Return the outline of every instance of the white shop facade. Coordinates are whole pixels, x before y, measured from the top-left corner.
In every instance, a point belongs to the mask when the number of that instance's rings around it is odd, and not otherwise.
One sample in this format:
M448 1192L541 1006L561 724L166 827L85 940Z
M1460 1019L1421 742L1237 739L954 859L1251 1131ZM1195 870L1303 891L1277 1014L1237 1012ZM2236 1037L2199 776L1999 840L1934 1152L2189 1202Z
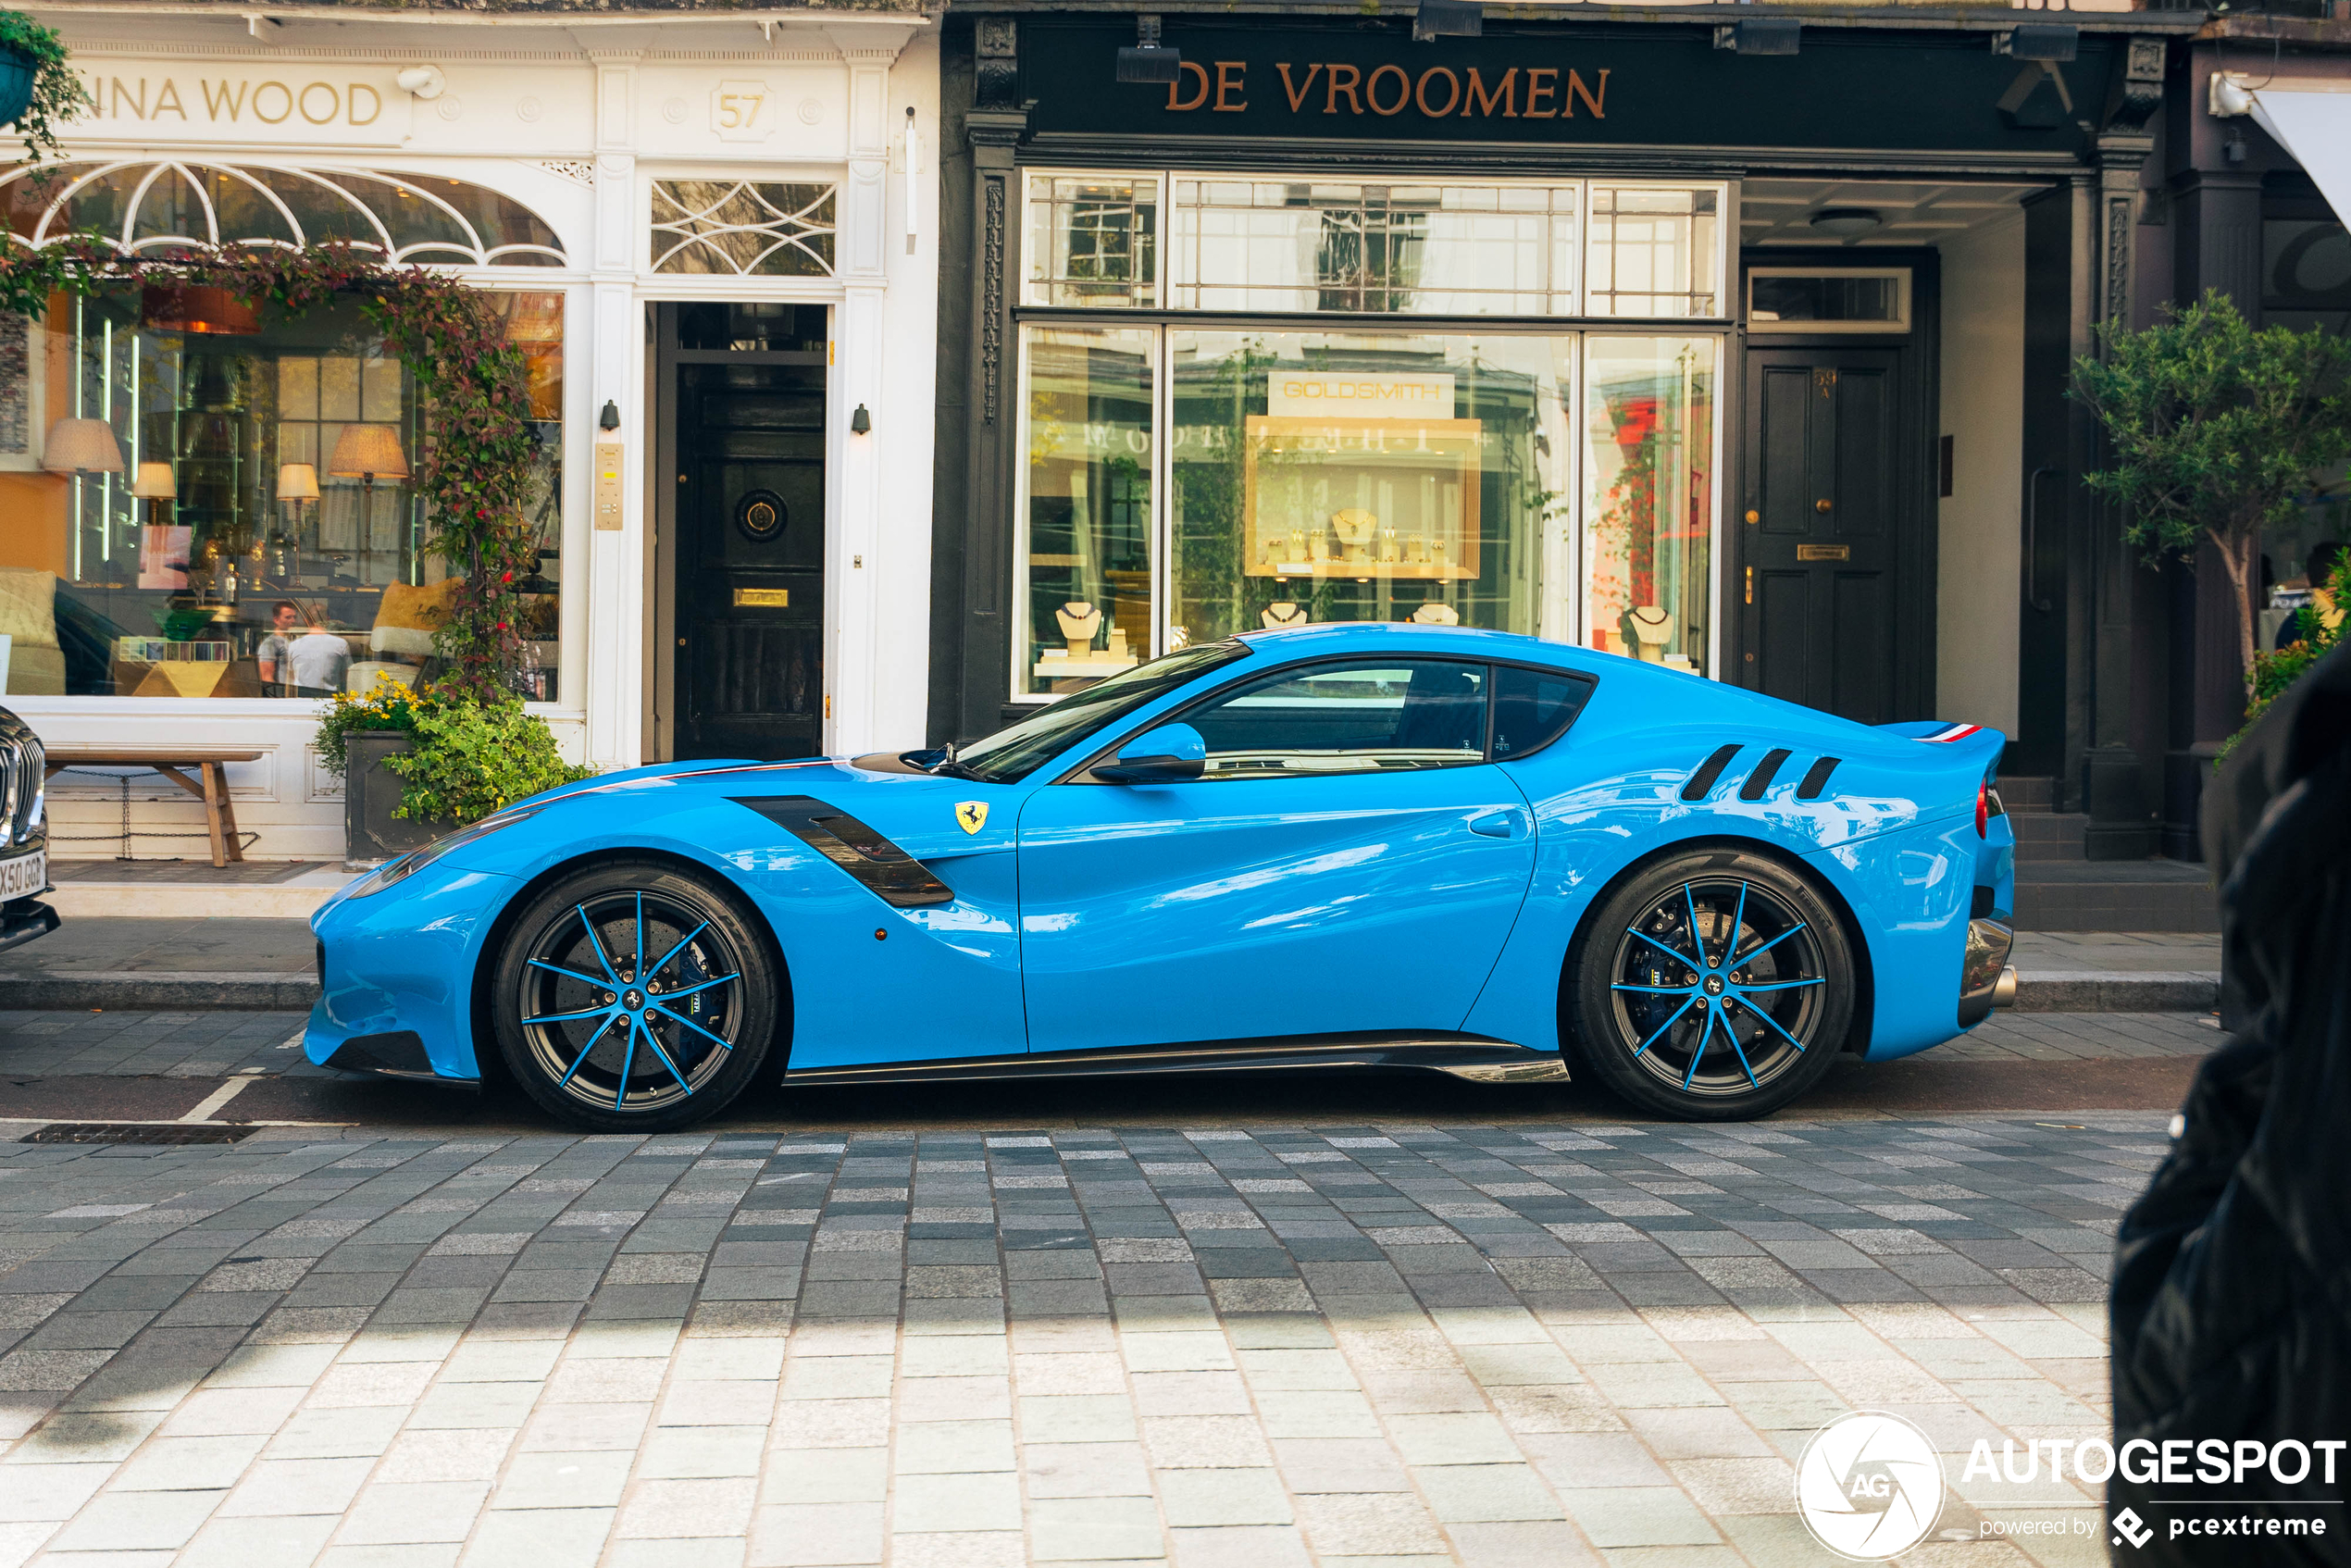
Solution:
M45 176L0 181L8 223L23 242L95 231L127 252L346 240L491 290L529 366L541 564L524 587L528 694L569 756L610 768L681 756L797 754L921 741L927 642L936 307L936 34L921 11L714 18L693 13L424 13L345 23L318 11L205 16L84 5L37 9L64 34L97 103ZM446 566L425 549L429 525L408 480L434 424L411 376L349 301L289 318L198 291L131 290L54 300L42 321L0 329L0 614L10 708L51 748L255 752L227 772L248 860L336 860L343 854L342 790L313 743L325 693L427 678ZM161 774L114 766L61 773L50 785L53 857L204 858L202 810Z

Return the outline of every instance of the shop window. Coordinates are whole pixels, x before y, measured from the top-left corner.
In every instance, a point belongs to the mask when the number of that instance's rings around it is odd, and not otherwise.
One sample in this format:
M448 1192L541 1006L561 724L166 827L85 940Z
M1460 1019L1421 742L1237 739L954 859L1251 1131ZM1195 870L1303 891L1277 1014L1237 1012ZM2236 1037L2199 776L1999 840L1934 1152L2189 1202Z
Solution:
M1561 511L1572 434L1565 400L1574 361L1571 341L1543 336L1322 332L1169 330L1173 380L1171 639L1195 642L1266 626L1318 621L1413 619L1532 633L1539 629L1543 523Z
M39 245L72 233L94 232L126 252L154 256L207 251L225 245L303 245L339 240L396 261L466 266L565 266L566 256L554 230L517 201L469 182L450 179L176 161L158 163L66 163L0 178L9 229L19 238Z
M1710 643L1710 543L1714 523L1716 338L1593 336L1586 339L1584 409L1585 522L1588 628L1593 647L1706 674Z
M682 180L655 180L652 198L653 271L663 273L778 277L830 277L836 264L836 187L825 184Z
M1183 715L1207 743L1205 780L1215 781L1417 769L1486 761L1489 672L1485 666L1446 660L1388 660L1318 666L1258 681Z
M1802 268L1755 267L1747 272L1748 330L1752 333L1898 333L1909 330L1909 270L1906 268Z
M434 670L433 635L453 592L449 565L425 551L428 522L409 478L434 433L408 369L387 352L354 300L337 299L293 318L237 321L225 332L180 330L193 291L130 291L57 302L49 315L45 398L50 417L89 421L72 433L89 446L113 446L76 478L31 478L0 550L0 631L10 635L6 690L14 694L315 698L336 689L365 690L380 677L412 684ZM526 511L541 538L540 566L521 585L529 694L554 699L559 633L564 296L552 292L495 293L509 340L523 349L536 459Z
M1026 304L1044 305L1151 306L1156 303L1159 186L1156 177L1038 174L1029 178Z
M1596 317L1686 317L1720 315L1718 296L1719 191L1713 187L1693 189L1595 184L1591 188L1590 243L1585 314Z
M1026 632L1015 639L1015 693L1051 694L1073 691L1134 666L1150 653L1152 642L1151 551L1154 384L1159 334L1155 330L1088 330L1029 327L1022 338L1022 467L1017 595Z
M1178 179L1174 183L1169 303L1177 308L1297 312L1327 311L1437 315L1542 315L1573 313L1577 186L1313 183Z

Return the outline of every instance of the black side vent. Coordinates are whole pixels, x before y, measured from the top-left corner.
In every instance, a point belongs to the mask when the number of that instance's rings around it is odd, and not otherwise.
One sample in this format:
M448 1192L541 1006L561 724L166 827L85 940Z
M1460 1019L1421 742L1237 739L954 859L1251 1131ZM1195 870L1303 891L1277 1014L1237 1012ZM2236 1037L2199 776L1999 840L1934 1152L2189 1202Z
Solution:
M38 1144L106 1144L156 1145L218 1144L240 1142L259 1129L253 1126L196 1124L53 1123L40 1127L23 1136L20 1141Z
M866 824L810 796L733 798L800 839L892 907L917 907L952 902L955 893L917 860Z
M1735 743L1722 746L1710 755L1686 782L1680 793L1680 798L1687 803L1701 800L1709 793L1725 768L1741 748Z
M1808 769L1796 792L1796 799L1806 801L1817 800L1824 790L1830 778L1841 760L1835 757L1822 756Z
M1739 798L1748 802L1760 801L1779 769L1793 753L1787 749L1775 749L1767 753L1748 778L1739 790Z

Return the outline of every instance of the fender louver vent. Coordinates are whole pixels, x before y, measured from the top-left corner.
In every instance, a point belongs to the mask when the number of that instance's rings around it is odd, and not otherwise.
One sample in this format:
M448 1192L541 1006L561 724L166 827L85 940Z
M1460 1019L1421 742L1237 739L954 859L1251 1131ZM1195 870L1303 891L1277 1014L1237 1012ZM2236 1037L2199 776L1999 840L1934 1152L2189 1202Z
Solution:
M1703 799L1712 788L1725 768L1741 748L1736 744L1725 744L1712 753L1691 777L1681 790L1680 798L1687 803Z
M1747 778L1739 791L1740 800L1749 802L1760 801L1781 767L1793 753L1787 749L1775 749L1767 753Z
M1816 760L1802 778L1796 793L1798 800L1809 801L1818 799L1823 791L1832 774L1842 759L1824 756Z
M956 895L916 858L862 821L808 796L732 798L802 840L893 908L919 907L952 902Z

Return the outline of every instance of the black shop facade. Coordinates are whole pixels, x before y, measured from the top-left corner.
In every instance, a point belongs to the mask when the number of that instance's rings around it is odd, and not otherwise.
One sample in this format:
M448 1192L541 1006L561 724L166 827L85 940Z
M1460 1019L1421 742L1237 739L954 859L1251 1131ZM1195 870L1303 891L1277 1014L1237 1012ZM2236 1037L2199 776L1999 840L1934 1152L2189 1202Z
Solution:
M2093 433L2063 394L2066 367L2108 312L2136 312L2149 158L2181 22L2163 15L2069 13L2061 23L1872 26L1700 6L1653 21L1485 20L1478 35L1416 38L1413 14L1061 13L955 7L944 24L940 369L930 739L968 739L1160 653L1262 626L1370 619L1498 628L1657 662L1873 722L1931 716L1996 725L2014 739L2008 768L2081 783L2099 763L2094 694L2099 572L2129 573L2074 478L2095 460ZM1121 81L1118 56L1152 33L1181 58L1169 81ZM2106 765L2132 770L2139 835L2161 763L2107 747Z

